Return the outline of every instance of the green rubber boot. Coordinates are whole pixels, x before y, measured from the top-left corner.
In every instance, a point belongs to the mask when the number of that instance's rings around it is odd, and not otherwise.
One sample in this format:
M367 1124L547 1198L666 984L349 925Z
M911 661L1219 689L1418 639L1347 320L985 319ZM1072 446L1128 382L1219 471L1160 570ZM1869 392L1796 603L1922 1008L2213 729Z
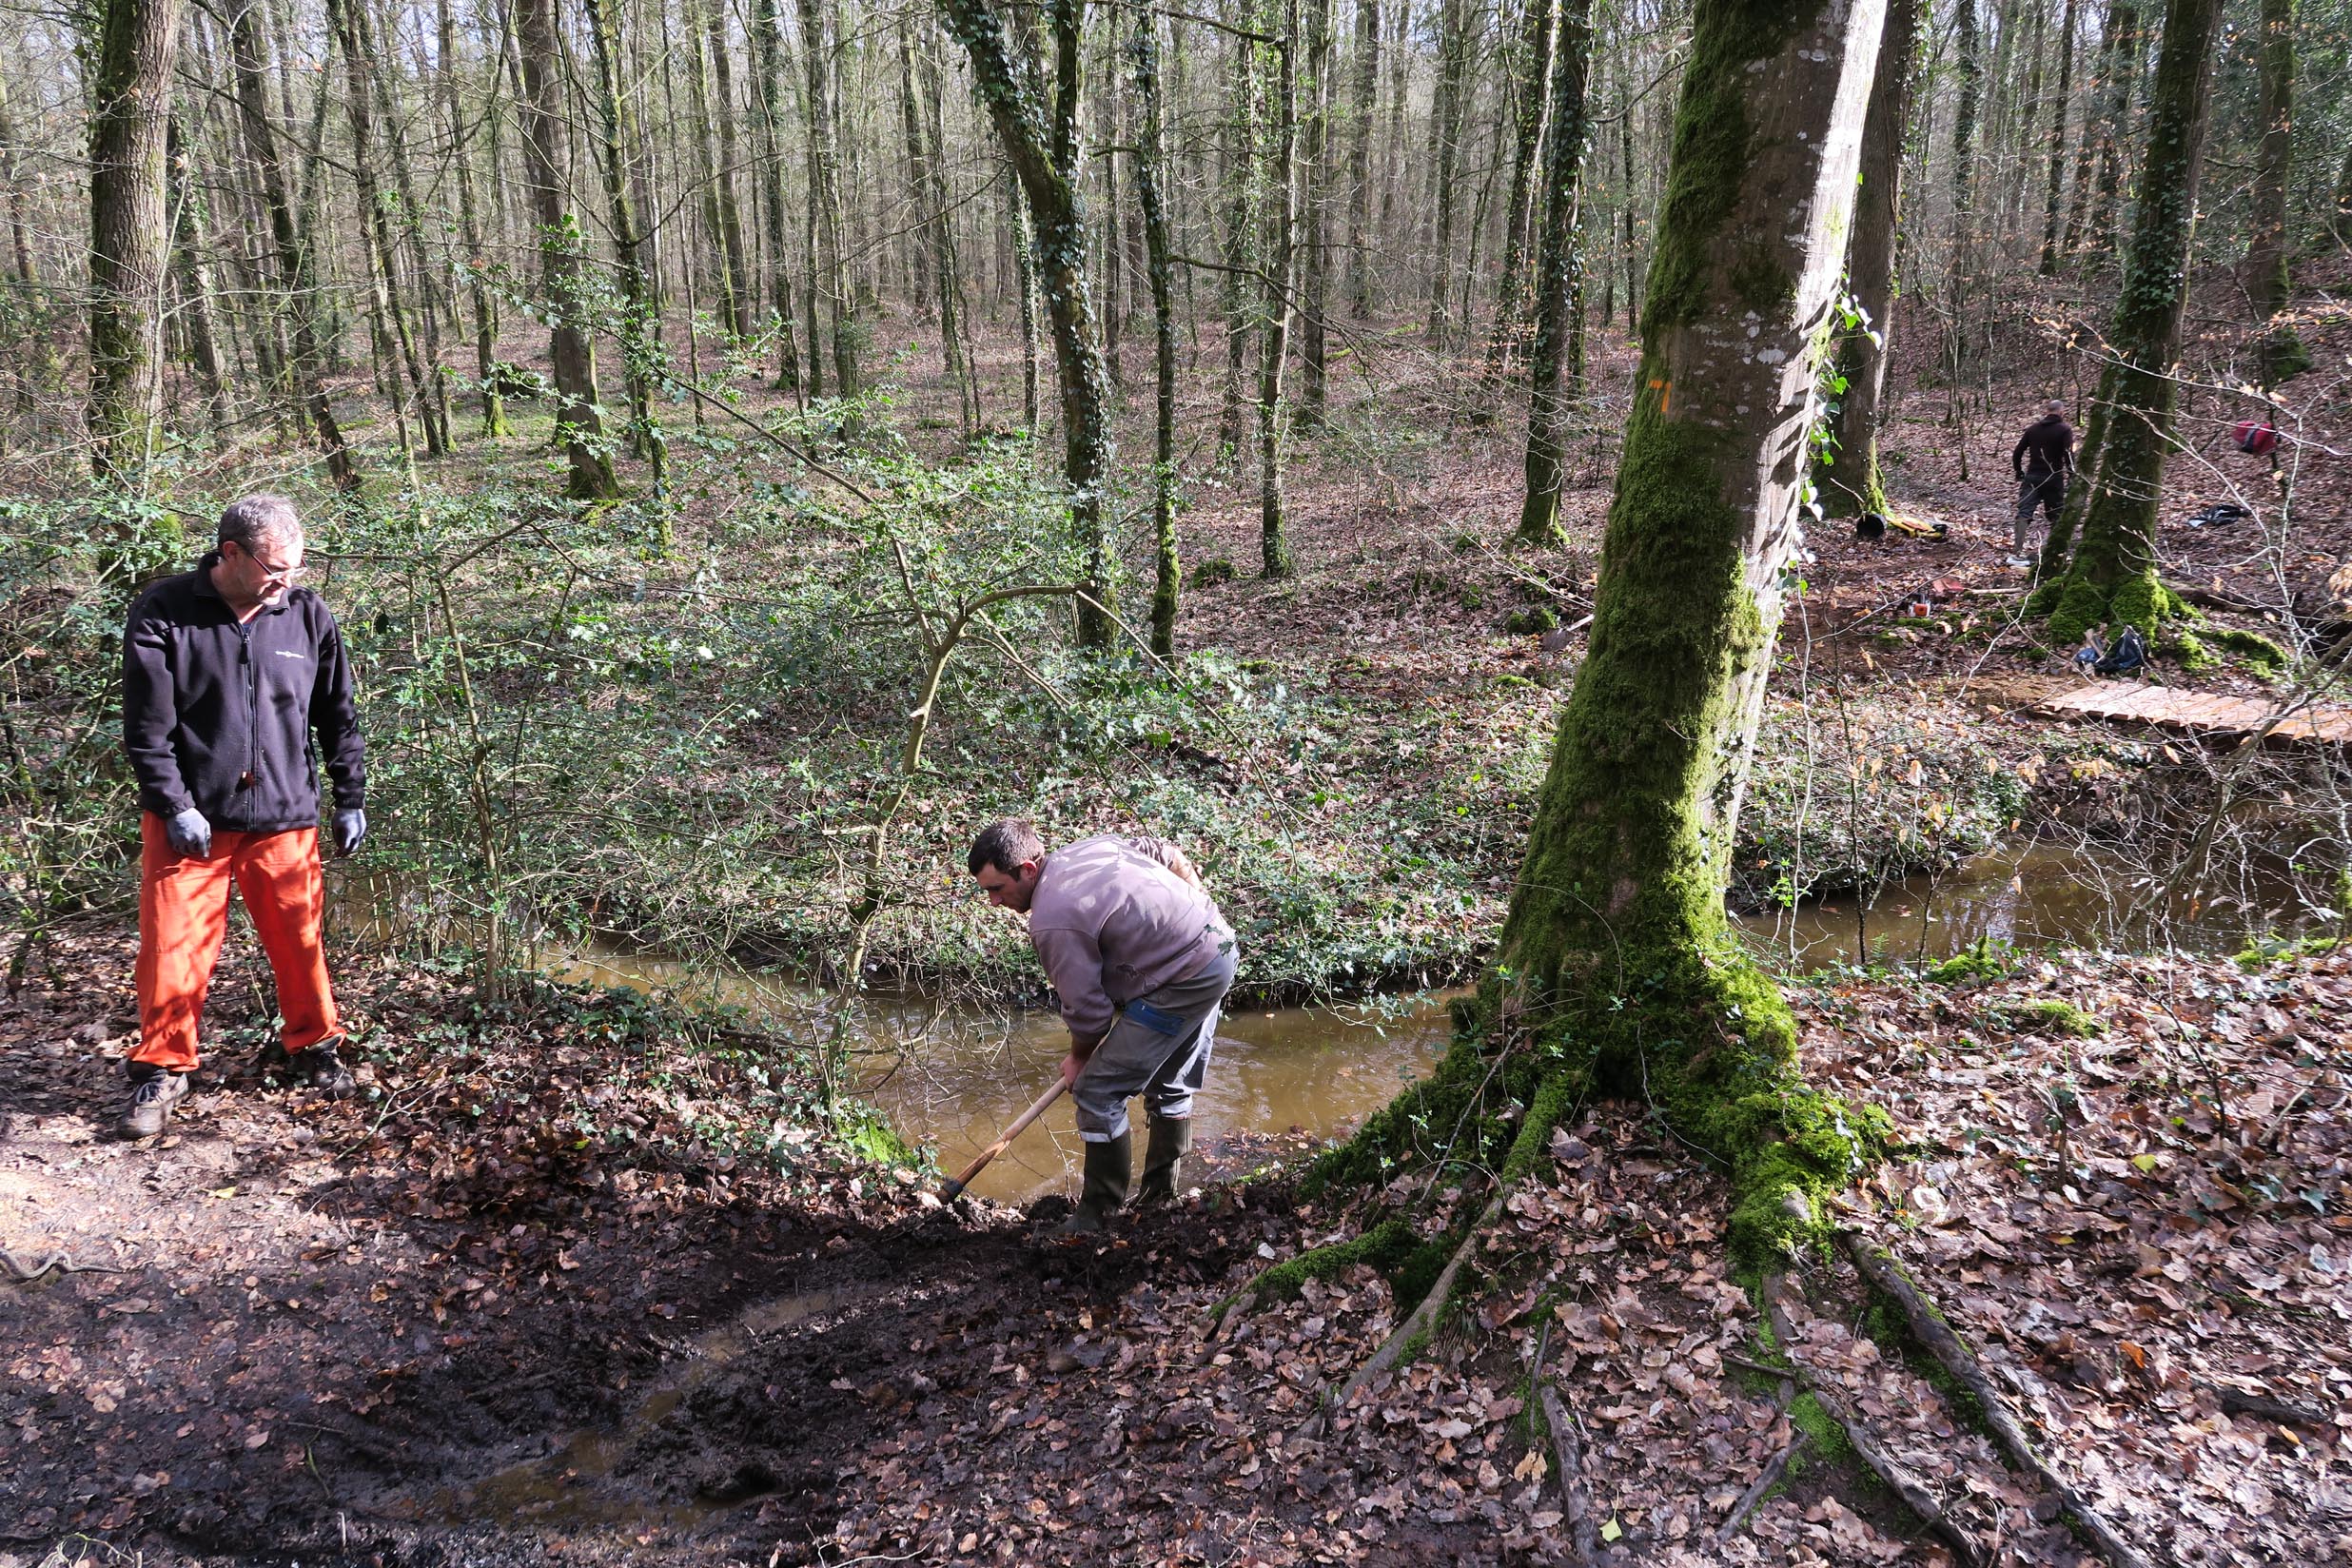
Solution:
M1150 1121L1144 1168L1137 1195L1139 1204L1173 1204L1180 1191L1183 1161L1190 1147L1192 1129L1190 1118L1154 1118Z
M1059 1227L1059 1234L1066 1236L1097 1235L1107 1228L1109 1218L1126 1203L1131 1180L1132 1139L1127 1131L1105 1142L1088 1141L1084 1146L1084 1178L1081 1199L1074 1213Z

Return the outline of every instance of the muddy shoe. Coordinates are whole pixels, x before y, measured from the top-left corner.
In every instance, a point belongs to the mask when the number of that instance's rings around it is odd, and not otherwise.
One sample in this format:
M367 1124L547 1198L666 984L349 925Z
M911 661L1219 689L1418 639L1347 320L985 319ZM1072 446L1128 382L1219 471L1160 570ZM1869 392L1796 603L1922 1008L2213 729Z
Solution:
M187 1074L159 1069L134 1081L129 1100L116 1127L122 1138L133 1140L156 1136L162 1132L173 1108L189 1093Z
M1144 1169L1137 1193L1138 1205L1173 1204L1181 1187L1183 1163L1191 1142L1191 1122L1189 1118L1154 1118L1150 1121Z
M1107 1142L1087 1142L1084 1146L1084 1180L1081 1199L1075 1211L1055 1232L1062 1237L1084 1237L1101 1234L1107 1227L1110 1216L1126 1202L1131 1179L1131 1134L1125 1132Z
M347 1097L357 1090L357 1082L349 1068L342 1062L333 1045L321 1045L309 1049L296 1055L291 1062L294 1080L334 1098Z

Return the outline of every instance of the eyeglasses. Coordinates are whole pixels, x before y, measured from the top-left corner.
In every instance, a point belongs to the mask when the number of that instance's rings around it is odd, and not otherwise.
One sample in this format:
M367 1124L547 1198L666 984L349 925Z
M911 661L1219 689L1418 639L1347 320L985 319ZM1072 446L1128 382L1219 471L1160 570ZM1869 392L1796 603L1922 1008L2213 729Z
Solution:
M264 574L265 581L292 583L307 574L308 568L301 565L276 566L264 559L248 548L240 545L240 549Z

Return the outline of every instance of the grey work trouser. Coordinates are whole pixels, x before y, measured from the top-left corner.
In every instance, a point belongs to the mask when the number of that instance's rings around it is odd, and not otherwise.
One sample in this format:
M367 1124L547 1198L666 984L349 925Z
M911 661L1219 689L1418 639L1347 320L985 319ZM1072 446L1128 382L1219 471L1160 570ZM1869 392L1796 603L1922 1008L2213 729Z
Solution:
M1141 1093L1153 1119L1181 1119L1190 1116L1193 1096L1205 1083L1223 999L1234 980L1237 956L1229 946L1201 973L1124 1004L1108 1033L1090 1055L1072 1086L1078 1131L1086 1143L1109 1142L1130 1130L1127 1100Z

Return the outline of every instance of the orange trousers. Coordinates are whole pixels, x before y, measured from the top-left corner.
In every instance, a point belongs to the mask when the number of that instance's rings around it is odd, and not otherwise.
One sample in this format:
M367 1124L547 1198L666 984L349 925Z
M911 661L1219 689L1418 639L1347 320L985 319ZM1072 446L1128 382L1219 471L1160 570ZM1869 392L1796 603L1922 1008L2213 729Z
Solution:
M208 858L184 857L170 846L163 819L143 812L140 944L135 971L142 1038L127 1059L184 1073L198 1066L199 1023L225 933L232 882L244 900L275 976L284 1048L289 1055L342 1034L323 952L323 882L316 827L265 833L215 831Z

